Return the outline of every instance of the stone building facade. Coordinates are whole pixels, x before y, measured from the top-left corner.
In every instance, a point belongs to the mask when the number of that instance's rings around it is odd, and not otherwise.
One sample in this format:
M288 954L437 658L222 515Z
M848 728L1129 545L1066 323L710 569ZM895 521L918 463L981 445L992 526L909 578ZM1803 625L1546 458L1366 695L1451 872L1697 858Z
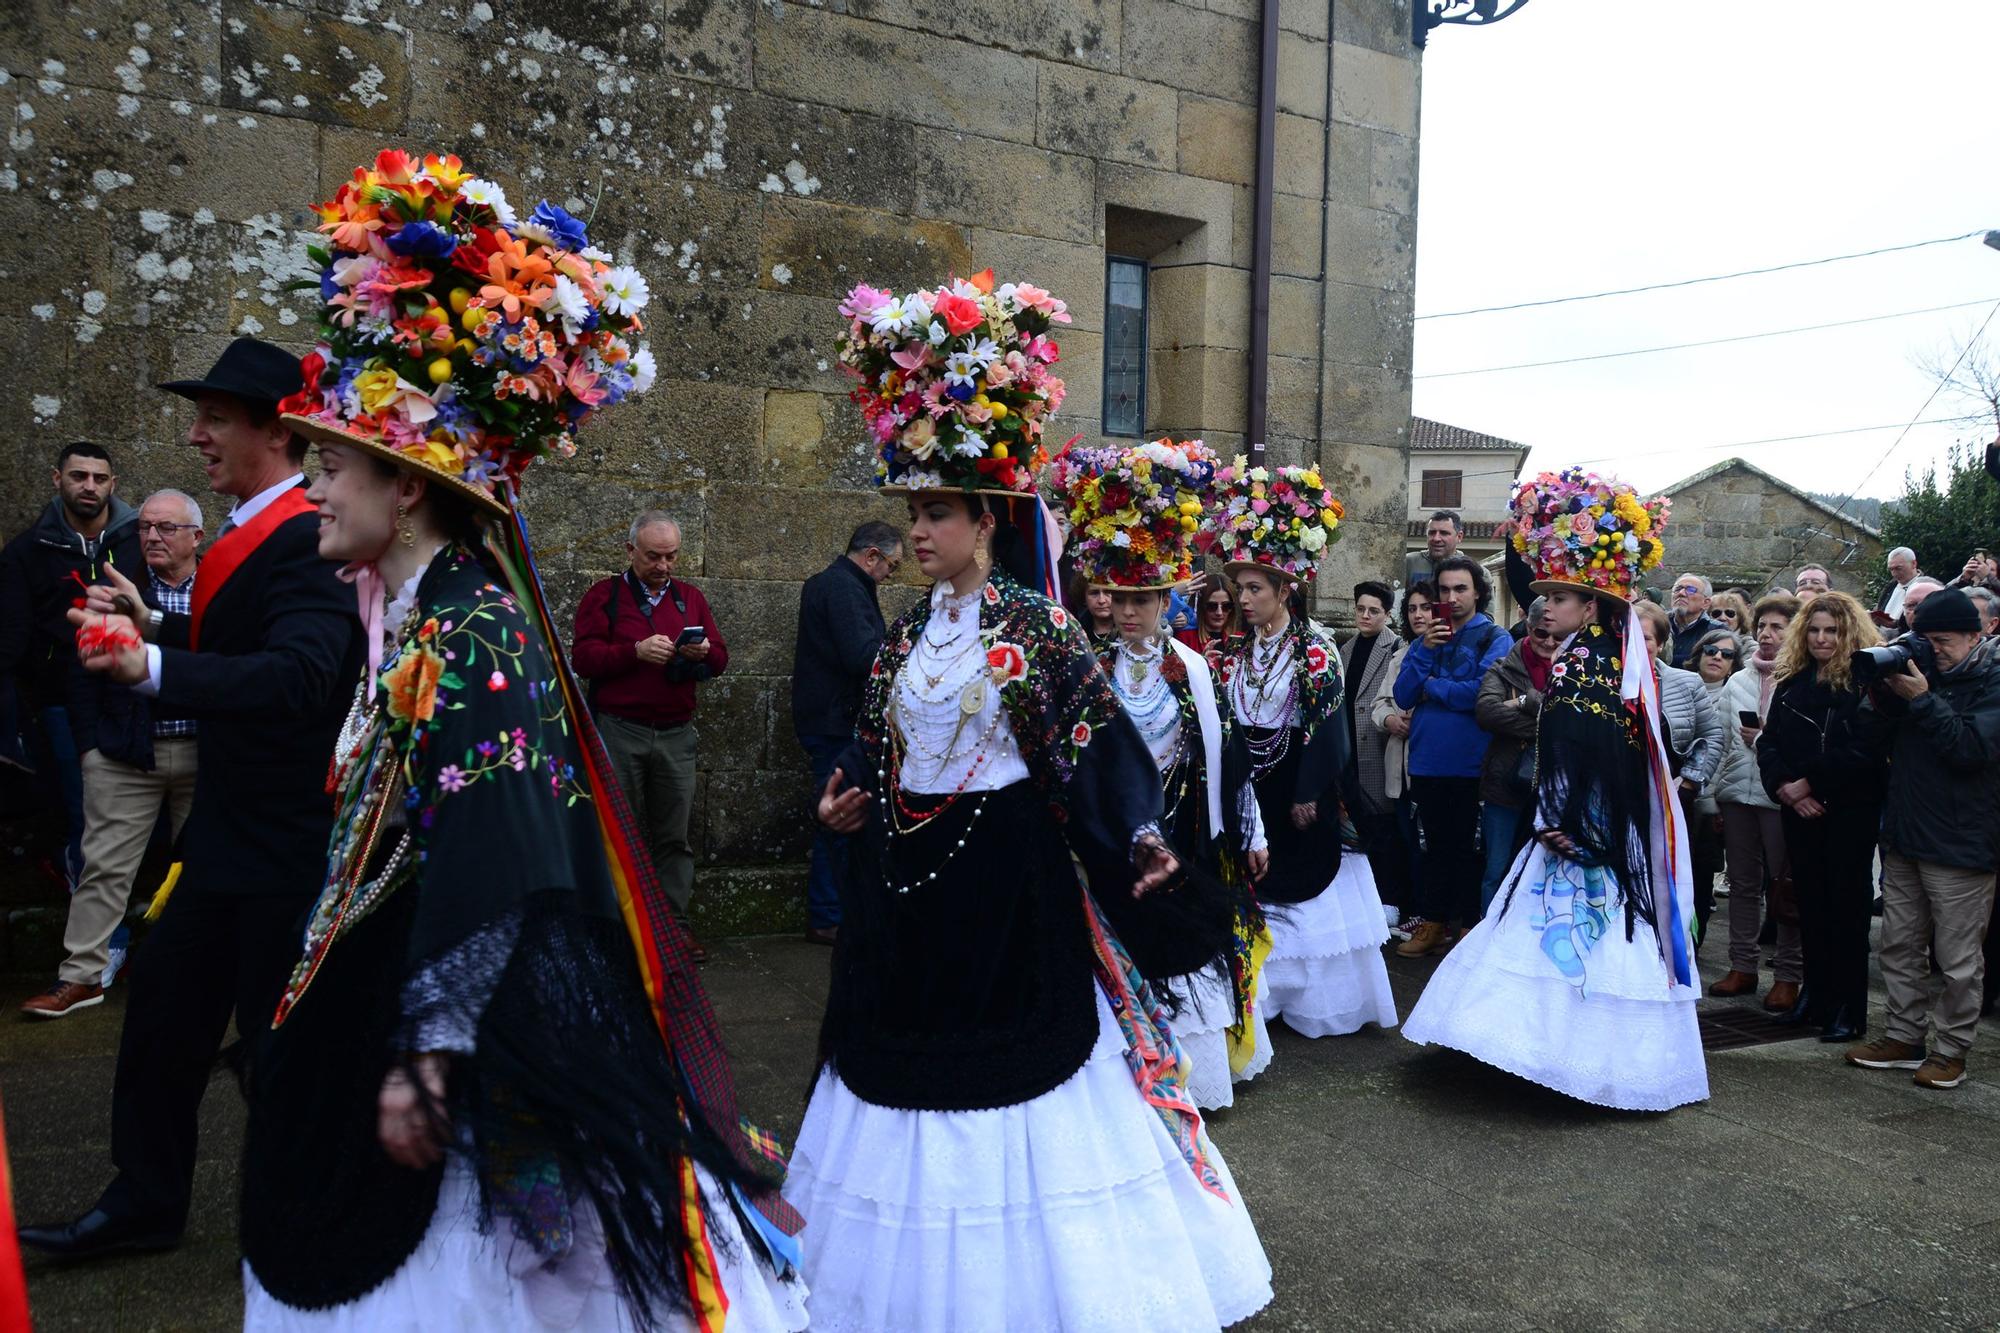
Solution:
M1077 315L1059 340L1070 393L1055 438L1102 431L1108 259L1138 260L1145 280L1143 431L1204 436L1227 454L1246 444L1260 61L1260 0L19 0L0 33L9 140L0 167L0 267L8 375L0 393L12 439L0 467L0 521L15 531L45 498L54 448L75 437L112 446L126 497L169 483L200 493L182 405L149 385L203 367L239 331L306 346L310 298L294 292L313 203L384 145L457 153L526 209L543 196L589 219L593 241L649 274L659 387L586 429L578 458L530 477L530 519L559 606L619 564L626 521L647 506L669 508L684 524L683 573L705 588L733 652L729 674L704 688L698 850L706 927L732 929L759 903L790 900L805 839L805 764L790 735L787 696L798 583L832 558L858 520L902 515L869 490L872 463L834 361L838 297L858 279L903 287L990 267L1049 286ZM1327 562L1328 594L1397 561L1405 515L1419 74L1407 0L1282 0L1277 27L1267 422L1272 461L1316 460L1351 509L1345 538Z
M1827 568L1833 588L1864 598L1866 580L1880 567L1884 549L1881 532L1740 459L1728 459L1663 489L1674 502L1667 531L1667 566L1655 573L1663 589L1681 572L1702 573L1718 588L1737 588L1752 599L1774 587L1790 591L1798 568L1813 563Z

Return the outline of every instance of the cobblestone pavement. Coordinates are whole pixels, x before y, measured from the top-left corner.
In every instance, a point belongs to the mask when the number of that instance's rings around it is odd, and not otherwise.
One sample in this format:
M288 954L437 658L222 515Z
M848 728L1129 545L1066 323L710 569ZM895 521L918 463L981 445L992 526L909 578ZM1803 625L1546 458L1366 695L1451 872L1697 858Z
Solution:
M1658 1117L1589 1109L1448 1052L1417 1049L1392 1032L1308 1041L1279 1029L1275 1065L1211 1123L1276 1267L1276 1302L1247 1327L1255 1330L1950 1329L2000 1325L2000 1027L1987 1023L1968 1084L1953 1093L1925 1093L1902 1075L1847 1070L1834 1049L1806 1039L1713 1054L1711 1102ZM206 1100L194 1219L185 1245L171 1254L61 1269L30 1263L30 1288L40 1330L227 1329L240 1320L232 1190L242 1119L235 1091L219 1079ZM109 1092L123 987L103 1008L49 1025L0 1020L0 1068L20 1215L37 1221L87 1206L108 1175ZM791 938L724 943L704 973L732 1047L745 1111L789 1135L801 1115L829 954ZM1433 964L1391 961L1400 1010L1406 1013ZM38 989L39 977L14 977L10 997ZM1704 951L1715 970L1724 954L1719 938Z

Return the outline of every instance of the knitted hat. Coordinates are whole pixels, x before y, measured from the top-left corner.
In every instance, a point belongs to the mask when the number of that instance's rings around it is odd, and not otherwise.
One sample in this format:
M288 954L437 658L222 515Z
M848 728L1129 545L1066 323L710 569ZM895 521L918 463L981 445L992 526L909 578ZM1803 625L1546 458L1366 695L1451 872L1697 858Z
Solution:
M1931 594L1921 602L1914 614L1911 627L1915 633L1945 632L1982 633L1983 625L1979 609L1965 592L1957 588L1947 588Z
M1670 502L1665 496L1642 502L1631 485L1575 467L1557 473L1545 472L1520 485L1513 499L1514 530L1511 539L1515 551L1527 559L1534 572L1533 591L1544 594L1565 588L1582 588L1619 603L1644 593L1637 576L1660 565L1665 553L1660 534L1669 519Z
M1108 447L1066 451L1054 464L1053 479L1064 495L1070 530L1070 549L1092 587L1152 591L1174 587L1193 578L1194 541L1216 466L1216 456L1198 440L1179 443L1164 439L1128 448Z
M1298 466L1253 467L1240 455L1216 475L1216 500L1204 523L1202 546L1223 558L1227 572L1256 568L1298 582L1310 582L1315 576L1320 552L1339 539L1339 523L1345 515L1344 507L1325 486L1318 469Z
M859 408L877 450L877 482L889 493L925 490L1035 494L1035 472L1046 460L1040 447L1044 423L1062 404L1066 387L1050 370L1061 354L1048 329L1071 321L1065 303L1032 284L1010 282L995 288L991 271L902 296L864 284L855 286L838 308L849 324L840 341L839 364L858 381L850 396Z
M309 251L320 271L319 345L302 362L303 388L279 405L287 425L309 438L357 447L440 483L492 513L505 513L507 494L530 462L548 452L570 456L576 430L595 410L649 389L656 373L651 353L635 339L649 295L645 278L589 245L584 223L544 200L527 220L518 219L499 186L470 175L455 156L416 156L387 149L317 209L327 244Z

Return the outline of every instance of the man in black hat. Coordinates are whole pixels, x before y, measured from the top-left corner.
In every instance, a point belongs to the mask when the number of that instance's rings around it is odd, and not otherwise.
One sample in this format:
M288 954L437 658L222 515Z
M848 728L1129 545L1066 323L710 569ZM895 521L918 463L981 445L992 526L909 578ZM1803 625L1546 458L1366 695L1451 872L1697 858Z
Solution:
M198 570L188 616L148 610L134 585L115 575L71 619L145 637L85 658L84 665L199 720L194 805L181 834L182 876L133 969L114 1087L112 1155L119 1174L93 1208L72 1223L22 1229L21 1241L65 1258L173 1246L180 1239L191 1200L199 1105L233 1012L243 1045L253 1052L300 950L301 918L322 885L332 814L323 786L329 757L363 657L354 595L317 551L317 511L304 499L303 444L279 419L278 403L301 388L300 362L281 348L243 337L233 342L206 377L159 386L195 403L187 441L198 450L213 489L236 502Z
M1912 632L1928 641L1935 662L1921 670L1913 660L1889 675L1862 708L1881 711L1892 728L1888 795L1882 815L1883 923L1878 955L1887 993L1886 1036L1846 1052L1848 1063L1872 1069L1912 1069L1917 1085L1942 1090L1960 1086L1980 1016L1985 963L1983 943L1993 905L2000 841L2000 643L1984 636L1980 616L1966 593L1949 587L1925 598L1912 617ZM1944 977L1933 1000L1932 966Z

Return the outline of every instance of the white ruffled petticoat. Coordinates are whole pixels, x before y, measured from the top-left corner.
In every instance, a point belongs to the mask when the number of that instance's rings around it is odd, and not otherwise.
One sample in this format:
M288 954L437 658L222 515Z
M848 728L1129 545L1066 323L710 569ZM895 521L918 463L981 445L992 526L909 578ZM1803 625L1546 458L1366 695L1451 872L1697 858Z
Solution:
M1173 978L1168 984L1181 1007L1170 1023L1180 1045L1188 1067L1187 1089L1199 1110L1225 1109L1233 1104L1233 1084L1252 1080L1271 1064L1272 1050L1265 1014L1268 987L1259 973L1250 1027L1254 1047L1252 1057L1242 1072L1231 1074L1227 1033L1234 1017L1234 985L1210 971L1197 974L1192 985L1186 977Z
M635 1333L637 1328L616 1288L593 1212L579 1211L575 1250L553 1270L502 1221L489 1236L476 1228L478 1197L471 1173L456 1156L447 1162L431 1226L406 1263L386 1282L355 1301L328 1309L302 1310L280 1302L262 1287L247 1263L243 1265L246 1333L493 1333L515 1330ZM795 1333L808 1327L807 1288L797 1275L781 1281L754 1255L709 1174L695 1168L707 1201L727 1301L727 1333ZM696 1326L687 1315L658 1311L668 1333L691 1333Z
M1370 1023L1393 1029L1398 1021L1381 946L1390 938L1384 913L1366 857L1351 851L1345 854L1330 886L1303 904L1273 904L1266 910L1273 944L1261 975L1268 987L1267 1019L1281 1019L1296 1032L1311 1037L1351 1033Z
M1541 948L1536 895L1551 854L1537 841L1523 850L1483 918L1441 962L1403 1028L1408 1040L1454 1047L1479 1060L1580 1100L1616 1109L1660 1111L1708 1098L1709 1090L1696 1013L1697 989L1670 981L1653 930L1641 920L1627 942L1622 911L1613 911L1606 931L1584 959L1585 986L1574 987Z
M1100 993L1098 1040L1084 1066L1058 1087L1024 1103L979 1111L913 1111L876 1106L854 1096L831 1070L819 1077L791 1161L785 1195L809 1220L803 1240L814 1330L820 1333L1042 1333L1145 1329L1152 1333L1198 1333L1242 1320L1269 1303L1271 1268L1228 1168L1204 1132L1204 1146L1229 1200L1202 1188L1154 1111L1142 1099L1124 1061L1122 1034Z

